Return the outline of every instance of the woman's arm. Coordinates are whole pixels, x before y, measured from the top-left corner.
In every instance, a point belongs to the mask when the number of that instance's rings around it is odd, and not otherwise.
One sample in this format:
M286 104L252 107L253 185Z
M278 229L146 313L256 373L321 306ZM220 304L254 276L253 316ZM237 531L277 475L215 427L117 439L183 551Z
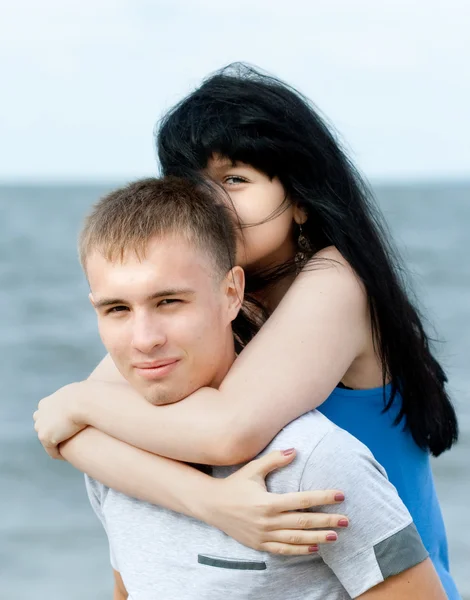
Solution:
M334 497L342 493L338 490L303 492L279 495L266 492L265 476L273 470L287 465L294 459L295 453L273 452L247 465L226 479L213 478L187 465L140 450L110 437L95 429L88 427L59 446L63 457L74 466L105 485L130 496L168 508L205 522L220 529L238 541L255 549L284 554L306 554L312 545L326 542L326 537L344 516L337 514L290 512L314 506L340 503ZM330 529L312 531L311 528Z
M370 334L367 300L363 287L352 270L335 249L326 249L319 258L333 259L313 268L308 268L298 276L272 315L236 360L219 389L202 388L181 402L169 406L155 407L146 402L127 384L88 381L66 387L41 403L39 416L56 413L51 426L43 419L43 439L46 446L52 447L87 424L137 447L178 460L218 465L241 463L257 455L287 423L321 404L327 397L367 346ZM58 422L74 421L74 426L62 431Z
M107 354L88 377L88 381L98 381L112 383L126 383L126 380L118 370L115 365L109 354Z

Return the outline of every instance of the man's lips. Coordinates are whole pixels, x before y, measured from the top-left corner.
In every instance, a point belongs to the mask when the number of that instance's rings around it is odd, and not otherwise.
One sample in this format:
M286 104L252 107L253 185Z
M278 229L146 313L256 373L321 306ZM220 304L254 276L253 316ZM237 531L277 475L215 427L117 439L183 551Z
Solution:
M136 363L133 365L135 368L144 369L151 369L156 368L170 364L179 360L178 358L167 358L165 359Z
M142 377L149 380L154 380L165 376L171 372L181 360L177 358L169 358L156 361L136 363L133 366L136 372Z

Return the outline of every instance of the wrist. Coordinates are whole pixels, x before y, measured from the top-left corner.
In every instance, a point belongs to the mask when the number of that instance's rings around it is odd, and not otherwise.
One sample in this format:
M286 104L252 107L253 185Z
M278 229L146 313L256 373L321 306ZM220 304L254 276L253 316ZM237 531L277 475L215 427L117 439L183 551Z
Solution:
M206 476L203 483L192 497L191 505L189 508L193 517L211 526L217 527L215 522L217 503L217 499L220 493L220 484L222 480L220 480L211 476Z
M71 417L74 423L78 425L91 425L89 409L87 401L86 385L87 381L72 383L73 389L71 408Z

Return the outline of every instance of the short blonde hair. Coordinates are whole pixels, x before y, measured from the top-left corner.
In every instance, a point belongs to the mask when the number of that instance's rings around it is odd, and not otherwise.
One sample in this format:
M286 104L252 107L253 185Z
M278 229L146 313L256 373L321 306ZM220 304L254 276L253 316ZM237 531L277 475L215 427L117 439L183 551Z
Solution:
M114 191L100 199L86 218L79 239L79 258L85 273L87 259L93 251L98 251L109 261L122 261L126 253L133 252L140 257L145 256L147 245L152 238L175 234L182 235L189 241L207 252L213 259L215 268L224 274L234 266L236 247L236 239L234 225L229 211L218 196L215 187L175 177L151 178L137 181Z

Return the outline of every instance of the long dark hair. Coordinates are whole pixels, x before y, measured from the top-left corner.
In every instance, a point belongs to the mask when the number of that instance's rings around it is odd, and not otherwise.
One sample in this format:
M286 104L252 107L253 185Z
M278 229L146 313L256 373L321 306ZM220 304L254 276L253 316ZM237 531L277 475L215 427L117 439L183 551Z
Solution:
M164 174L182 175L205 168L210 157L216 153L233 160L249 164L271 177L277 176L284 186L287 196L301 205L309 216L302 229L312 245L312 254L327 246L335 246L352 267L363 282L368 296L374 340L382 365L384 383L390 377L393 391L388 399L384 398L384 411L389 409L400 393L402 400L395 424L402 422L410 431L417 445L437 456L451 447L458 437L458 427L455 412L445 388L446 374L432 354L422 320L407 292L398 256L391 246L390 237L374 204L370 191L317 111L305 97L284 83L243 64L238 63L225 68L205 80L201 86L170 111L162 120L157 135L158 155Z

